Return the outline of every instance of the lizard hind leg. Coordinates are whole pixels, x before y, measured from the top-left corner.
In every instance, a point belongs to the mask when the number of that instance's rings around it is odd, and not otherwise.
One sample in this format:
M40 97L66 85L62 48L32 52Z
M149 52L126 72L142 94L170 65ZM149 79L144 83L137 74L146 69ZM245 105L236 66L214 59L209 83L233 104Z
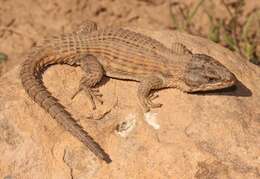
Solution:
M104 72L103 69L102 65L100 64L95 56L89 55L83 55L79 60L80 67L86 72L85 76L81 78L79 88L72 97L72 100L80 91L84 91L87 97L90 101L93 109L96 109L96 106L95 101L97 101L103 104L102 98L101 100L102 95L96 87L95 89L96 84L101 81Z
M150 111L150 108L157 108L162 106L162 104L158 103L154 103L151 101L159 96L153 93L155 92L151 92L151 90L153 90L160 89L164 87L164 80L159 77L155 76L151 76L151 77L146 78L140 82L140 84L138 88L138 97L141 104L145 111L146 112Z

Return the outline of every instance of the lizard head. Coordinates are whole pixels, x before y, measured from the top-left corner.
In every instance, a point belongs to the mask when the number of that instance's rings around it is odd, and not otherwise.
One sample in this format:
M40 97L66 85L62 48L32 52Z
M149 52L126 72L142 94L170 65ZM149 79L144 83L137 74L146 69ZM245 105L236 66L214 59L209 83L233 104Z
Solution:
M183 78L183 84L181 85L183 90L187 92L206 91L220 89L229 87L235 84L236 80L236 77L224 66L212 57L202 54L193 54L191 59L186 66Z

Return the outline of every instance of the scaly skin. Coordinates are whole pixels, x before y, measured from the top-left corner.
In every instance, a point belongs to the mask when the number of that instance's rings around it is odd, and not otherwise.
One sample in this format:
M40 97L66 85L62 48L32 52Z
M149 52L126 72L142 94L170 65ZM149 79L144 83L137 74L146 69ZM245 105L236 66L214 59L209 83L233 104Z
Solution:
M177 88L185 92L205 91L225 88L231 86L235 83L236 79L232 73L216 60L206 55L200 54L193 54L182 44L174 44L171 50L159 42L147 36L121 28L109 28L97 30L96 24L90 21L86 21L77 32L57 36L53 36L45 40L44 44L35 48L28 56L22 67L20 74L23 86L31 98L43 108L67 130L89 148L95 155L109 163L111 160L109 156L88 134L88 133L79 126L76 121L65 109L51 94L44 85L41 77L43 72L49 65L58 64L66 64L74 66L80 66L86 73L82 79L78 90L74 96L81 90L85 91L86 95L90 100L94 109L96 106L94 100L95 99L102 103L101 95L98 90L94 88L104 75L113 78L133 80L140 82L138 90L138 96L141 104L145 111L149 111L152 107L159 107L162 105L153 103L154 95L150 91L168 87Z

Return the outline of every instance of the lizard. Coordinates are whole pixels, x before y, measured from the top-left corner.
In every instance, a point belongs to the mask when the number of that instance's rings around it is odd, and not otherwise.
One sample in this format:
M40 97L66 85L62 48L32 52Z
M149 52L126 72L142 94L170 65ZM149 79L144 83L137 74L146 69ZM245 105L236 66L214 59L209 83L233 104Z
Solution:
M158 90L164 88L175 88L187 93L191 93L199 91L207 91L225 88L235 85L236 79L235 75L217 60L207 55L193 53L184 45L180 43L173 43L171 49L160 42L146 35L125 28L117 27L99 28L95 22L87 20L74 32L51 36L45 39L43 43L38 45L31 50L21 67L20 76L23 87L30 97L51 115L62 126L85 145L98 157L108 163L112 161L110 157L94 139L82 128L65 108L47 89L42 80L43 73L50 65L61 64L65 64L73 66L78 66L85 72L80 81L79 88L72 97L73 99L80 91L84 91L94 110L96 107L96 101L103 103L101 94L96 86L101 81L104 76L124 80L130 80L139 82L139 86L137 91L137 95L144 112L148 112L152 108L162 107L162 104L152 102L156 96L153 90Z

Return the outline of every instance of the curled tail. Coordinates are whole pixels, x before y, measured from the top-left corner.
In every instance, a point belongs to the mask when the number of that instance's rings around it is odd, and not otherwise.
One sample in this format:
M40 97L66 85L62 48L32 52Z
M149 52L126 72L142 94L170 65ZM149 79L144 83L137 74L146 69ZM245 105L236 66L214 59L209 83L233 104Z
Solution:
M46 66L56 63L63 63L72 64L72 61L67 58L49 57L47 56L38 58L39 60L34 59L33 56L37 56L33 55L27 59L23 64L21 68L20 75L23 86L30 97L50 114L54 118L55 118L60 125L61 125L73 135L77 138L85 145L98 157L110 164L111 160L109 156L93 138L84 130L82 128L71 115L70 113L66 111L64 106L60 104L58 100L54 98L44 85L42 79L42 74Z

